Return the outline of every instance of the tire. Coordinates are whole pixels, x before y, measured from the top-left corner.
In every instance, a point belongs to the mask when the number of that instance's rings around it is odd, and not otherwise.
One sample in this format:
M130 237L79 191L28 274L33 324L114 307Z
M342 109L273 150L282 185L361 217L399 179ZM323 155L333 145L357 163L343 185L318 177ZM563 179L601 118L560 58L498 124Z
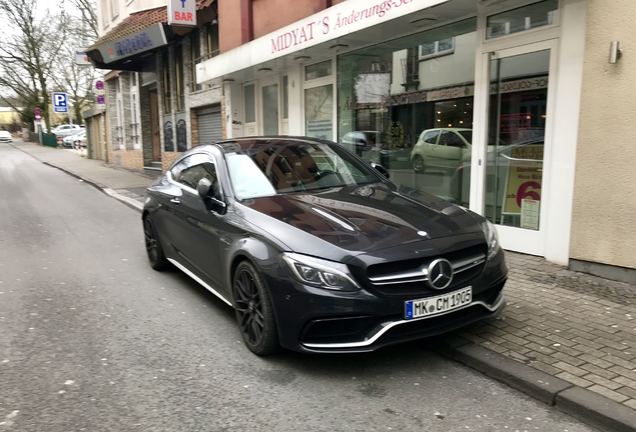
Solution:
M276 321L274 314L270 293L253 265L247 261L243 261L237 267L233 276L232 287L234 299L235 314L243 340L248 349L257 355L264 356L273 354L280 350Z
M166 258L160 242L157 236L153 226L148 216L146 216L143 221L144 231L144 237L147 254L151 266L154 270L161 271L165 270L170 267L170 263Z
M424 163L424 161L422 157L418 155L415 155L412 160L412 165L415 172L424 172L425 168Z

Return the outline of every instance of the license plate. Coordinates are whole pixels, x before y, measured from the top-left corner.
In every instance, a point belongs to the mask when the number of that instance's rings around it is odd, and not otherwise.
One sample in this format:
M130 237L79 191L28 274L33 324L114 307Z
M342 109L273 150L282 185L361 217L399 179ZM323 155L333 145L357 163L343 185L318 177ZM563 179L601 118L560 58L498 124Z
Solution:
M460 290L450 293L438 296L422 299L405 301L405 318L407 320L424 317L429 317L457 309L470 304L472 300L472 287L467 287Z

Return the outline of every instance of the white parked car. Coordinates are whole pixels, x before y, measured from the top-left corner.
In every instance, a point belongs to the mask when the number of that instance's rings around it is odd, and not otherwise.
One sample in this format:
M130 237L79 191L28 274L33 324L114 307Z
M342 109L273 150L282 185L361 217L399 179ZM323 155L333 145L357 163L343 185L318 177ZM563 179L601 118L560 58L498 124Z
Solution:
M76 134L82 131L83 127L79 125L71 124L63 124L56 127L51 132L57 136L65 137Z
M0 142L12 142L13 140L11 133L7 131L0 131Z
M471 153L472 129L464 128L437 128L424 130L412 150L410 158L413 167L416 172L422 172L431 167L455 169L466 161L470 161Z
M77 148L83 145L85 146L86 134L86 130L81 130L81 132L71 135L67 136L63 138L63 147L70 148Z

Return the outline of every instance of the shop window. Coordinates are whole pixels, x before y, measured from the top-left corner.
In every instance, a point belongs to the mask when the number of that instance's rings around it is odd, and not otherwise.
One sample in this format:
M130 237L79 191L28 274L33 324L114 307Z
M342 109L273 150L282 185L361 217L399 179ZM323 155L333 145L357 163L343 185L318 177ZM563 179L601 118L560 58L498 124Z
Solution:
M555 15L558 8L558 0L546 0L490 16L487 19L487 30L486 37L490 39L524 31L539 27L553 24L555 20Z
M185 99L184 92L185 94L184 74L183 51L182 45L176 45L174 49L175 86L176 94L175 100L176 104L176 108L177 112L183 111L185 106Z
M468 205L469 201L472 136L475 51L477 47L476 19L469 19L424 32L385 42L339 56L337 64L338 106L338 134L340 143L369 162L379 163L389 170L392 180L403 188L430 193L459 204Z
M439 56L451 54L454 52L455 45L453 36L442 40L434 41L419 45L419 59L426 59Z
M289 96L288 81L288 77L286 74L284 77L283 75L282 97L282 118L284 119L288 119L289 117Z
M169 54L166 49L162 54L161 58L162 76L163 103L164 113L169 114L172 110L172 99L171 90L170 69Z

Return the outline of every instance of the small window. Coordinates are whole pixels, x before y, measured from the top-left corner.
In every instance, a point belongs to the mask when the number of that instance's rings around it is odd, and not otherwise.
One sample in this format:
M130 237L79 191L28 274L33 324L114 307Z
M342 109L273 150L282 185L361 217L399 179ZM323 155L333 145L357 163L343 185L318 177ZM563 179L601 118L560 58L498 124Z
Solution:
M332 64L331 59L323 62L311 65L305 67L305 80L308 81L315 79L324 77L332 75Z
M419 57L421 60L450 54L454 53L455 47L455 41L454 37L449 37L451 38L447 38L419 45Z
M546 0L490 16L487 19L487 32L486 37L490 39L524 31L543 26L554 24L556 12L558 8L558 0Z
M427 131L423 133L422 137L422 141L431 144L436 144L437 142L438 134L439 136L440 131L436 130L430 130L432 131Z

